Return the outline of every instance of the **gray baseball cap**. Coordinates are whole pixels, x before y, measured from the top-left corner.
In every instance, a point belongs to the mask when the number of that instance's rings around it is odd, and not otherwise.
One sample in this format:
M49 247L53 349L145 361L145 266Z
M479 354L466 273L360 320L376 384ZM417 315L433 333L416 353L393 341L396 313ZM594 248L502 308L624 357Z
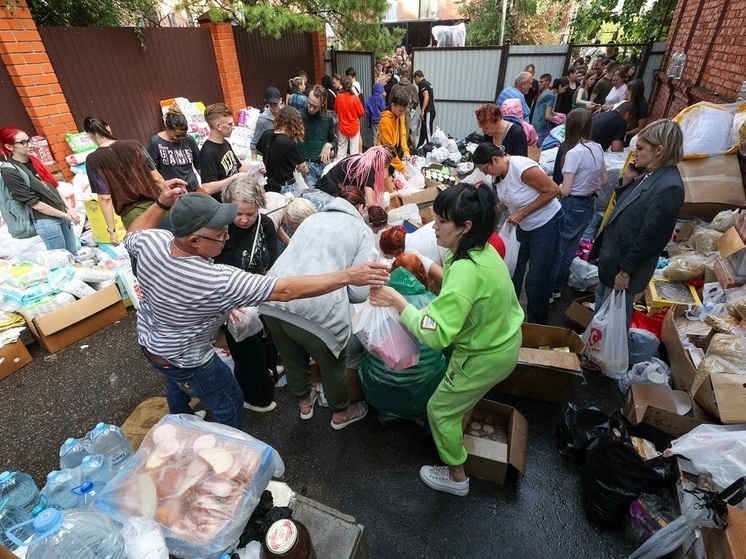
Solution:
M213 197L202 193L190 192L180 197L176 202L170 212L170 218L171 230L176 238L185 237L203 228L223 227L233 222L237 214L238 204L218 203Z
M279 90L275 87L270 87L265 90L265 103L276 103L280 102L282 97Z

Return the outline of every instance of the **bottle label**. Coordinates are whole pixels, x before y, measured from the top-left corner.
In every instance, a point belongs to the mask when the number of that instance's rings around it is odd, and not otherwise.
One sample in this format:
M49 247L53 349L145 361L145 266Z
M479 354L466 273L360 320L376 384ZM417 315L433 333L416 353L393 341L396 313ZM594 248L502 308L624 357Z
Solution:
M288 519L283 519L272 524L267 533L266 538L266 546L272 552L278 554L282 554L292 549L298 537L298 530L294 523Z

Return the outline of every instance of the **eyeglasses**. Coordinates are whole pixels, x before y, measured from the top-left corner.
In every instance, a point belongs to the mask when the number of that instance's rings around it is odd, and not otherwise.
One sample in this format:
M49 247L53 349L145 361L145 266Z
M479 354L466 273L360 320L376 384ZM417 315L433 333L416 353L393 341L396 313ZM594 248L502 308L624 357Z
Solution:
M309 109L318 110L321 108L321 104L314 104L310 102L310 99L307 104L307 108Z
M28 147L29 143L30 143L30 139L26 139L19 141L15 141L14 144L18 144L23 146L24 147Z
M226 241L229 237L229 233L225 230L224 232L219 239L214 238L207 236L206 236L199 234L195 234L197 237L219 243L225 243Z

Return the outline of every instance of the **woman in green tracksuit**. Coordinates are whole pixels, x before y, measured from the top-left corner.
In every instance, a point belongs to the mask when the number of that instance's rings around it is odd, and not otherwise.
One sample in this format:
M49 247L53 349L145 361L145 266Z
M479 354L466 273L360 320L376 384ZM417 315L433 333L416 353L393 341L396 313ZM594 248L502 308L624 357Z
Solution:
M462 184L447 189L439 194L434 203L436 217L434 228L438 245L449 249L444 265L442 289L438 297L421 311L408 304L404 297L388 286L371 290L370 303L381 306L394 306L401 314L401 322L424 343L434 348L452 348L453 352L446 375L427 405L428 418L437 449L446 466L423 466L420 471L421 480L431 488L461 496L468 495L469 481L462 467L468 455L463 445L463 422L468 420L474 407L487 392L511 373L516 365L521 341L521 326L524 315L516 296L507 267L494 249L487 241L496 224L495 195L488 187Z

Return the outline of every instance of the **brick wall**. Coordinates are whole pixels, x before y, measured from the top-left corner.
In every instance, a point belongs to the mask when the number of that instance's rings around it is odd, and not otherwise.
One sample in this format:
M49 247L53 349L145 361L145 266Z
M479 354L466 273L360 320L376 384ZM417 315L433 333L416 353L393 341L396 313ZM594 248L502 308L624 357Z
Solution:
M327 48L327 43L325 31L312 33L311 36L314 64L313 75L308 77L312 84L313 83L320 84L323 76L326 72L325 55Z
M243 87L232 25L229 23L205 21L200 21L200 27L207 27L210 31L223 93L224 101L227 106L236 112L247 105Z
M687 58L681 80L672 80L660 74L651 101L651 119L670 118L686 106L702 101L718 103L732 102L737 98L742 83L746 77L746 0L679 0L668 38L668 46L663 68L667 67L672 53L684 49Z
M0 0L0 56L16 88L22 103L38 134L47 138L56 164L49 166L52 172L66 172L70 169L64 158L71 152L65 140L65 134L78 131L67 102L30 13L23 0L15 0L13 8L9 8L4 0Z

